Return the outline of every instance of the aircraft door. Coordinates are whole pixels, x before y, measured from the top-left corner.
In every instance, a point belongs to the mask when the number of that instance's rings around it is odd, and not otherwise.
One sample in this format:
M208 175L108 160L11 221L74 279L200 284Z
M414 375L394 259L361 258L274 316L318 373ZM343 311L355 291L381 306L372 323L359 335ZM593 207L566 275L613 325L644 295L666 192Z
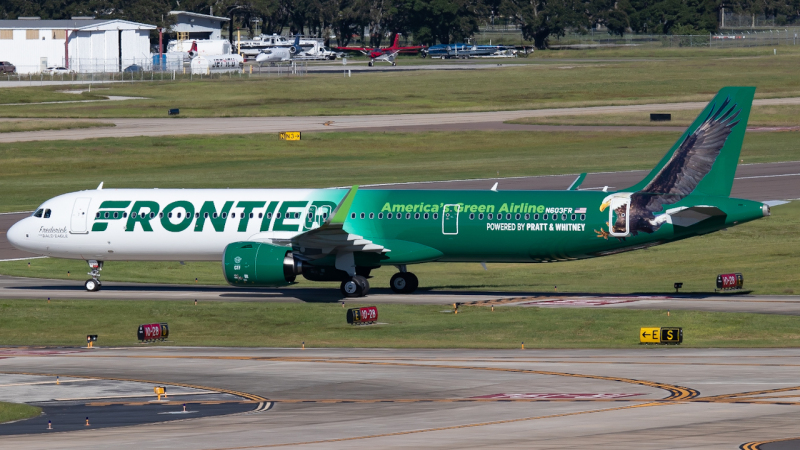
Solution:
M460 205L456 204L444 204L442 211L442 226L443 234L448 235L458 235L458 218L460 210Z
M70 224L70 232L74 234L84 234L88 233L88 229L87 225L88 219L88 208L92 198L81 197L83 198L77 198L74 204Z
M609 212L609 235L616 237L626 237L630 235L630 219L629 215L630 209L630 198L613 198L610 203Z

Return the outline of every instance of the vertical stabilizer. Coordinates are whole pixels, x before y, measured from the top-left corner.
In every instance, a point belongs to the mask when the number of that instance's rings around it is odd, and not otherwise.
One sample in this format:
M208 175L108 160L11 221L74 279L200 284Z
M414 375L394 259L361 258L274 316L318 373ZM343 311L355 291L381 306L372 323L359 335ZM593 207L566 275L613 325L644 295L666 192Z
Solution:
M658 186L672 178L670 185L674 188L689 184L692 188L689 192L673 193L687 195L691 193L728 197L730 193L745 133L755 91L755 87L726 87L721 89L651 172L639 183L622 191L642 191L663 194L668 192L659 192ZM694 183L681 183L681 178L694 178Z

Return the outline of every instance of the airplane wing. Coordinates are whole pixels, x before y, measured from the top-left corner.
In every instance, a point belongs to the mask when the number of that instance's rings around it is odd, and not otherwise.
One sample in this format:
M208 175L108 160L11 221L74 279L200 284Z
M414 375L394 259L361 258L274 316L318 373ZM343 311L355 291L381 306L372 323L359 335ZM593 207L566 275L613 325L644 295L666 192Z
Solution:
M349 213L350 207L359 187L354 185L330 216L327 221L319 227L294 236L289 239L271 241L278 245L284 245L291 246L296 256L302 259L311 260L319 259L331 254L361 252L388 253L390 250L361 236L349 233L344 230L344 223Z

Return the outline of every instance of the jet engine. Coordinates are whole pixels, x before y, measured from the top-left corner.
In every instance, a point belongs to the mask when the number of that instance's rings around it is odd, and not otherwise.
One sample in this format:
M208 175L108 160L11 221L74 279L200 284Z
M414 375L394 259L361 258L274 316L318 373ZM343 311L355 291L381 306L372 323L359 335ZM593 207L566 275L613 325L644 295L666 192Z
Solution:
M224 276L227 282L234 286L275 287L284 286L292 283L303 270L302 261L295 259L290 248L266 243L252 242L236 242L228 245L224 250L222 259Z

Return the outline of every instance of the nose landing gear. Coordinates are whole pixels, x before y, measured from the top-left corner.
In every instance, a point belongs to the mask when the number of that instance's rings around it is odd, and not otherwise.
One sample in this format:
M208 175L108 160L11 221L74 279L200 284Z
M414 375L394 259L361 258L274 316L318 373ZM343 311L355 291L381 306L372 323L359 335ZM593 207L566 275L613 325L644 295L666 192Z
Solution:
M89 260L86 262L89 264L90 270L88 273L92 278L86 281L85 284L87 291L94 292L101 290L101 283L99 279L100 275L103 265L103 261Z

